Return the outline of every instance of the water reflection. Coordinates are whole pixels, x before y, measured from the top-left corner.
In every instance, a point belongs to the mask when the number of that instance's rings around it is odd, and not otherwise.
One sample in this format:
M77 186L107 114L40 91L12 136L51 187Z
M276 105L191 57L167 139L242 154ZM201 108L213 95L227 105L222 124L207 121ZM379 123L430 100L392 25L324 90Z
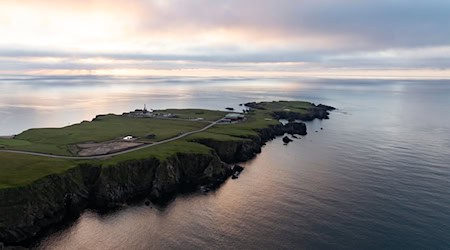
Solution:
M71 78L63 77L54 78L38 77L28 79L10 77L6 79L0 79L0 112L2 119L0 126L0 135L15 134L32 127L56 127L91 119L97 114L112 113L120 113L142 107L144 103L153 108L182 108L189 107L222 109L231 106L239 110L239 103L250 100L273 99L299 90L301 84L288 81L252 79L226 79L176 78L172 79L150 78L101 78L75 77Z
M178 197L164 209L135 206L103 217L88 211L72 226L51 236L42 242L41 247L52 249L186 249L203 248L226 249L408 249L446 248L449 244L450 202L450 116L445 115L450 104L450 83L441 81L400 81L289 79L203 79L123 78L117 79L89 78L34 79L32 83L16 79L19 91L5 89L5 80L1 85L1 133L18 130L19 121L23 121L23 128L42 126L56 126L91 118L99 113L120 112L147 104L154 108L177 107L197 107L222 109L228 106L239 108L238 103L255 100L301 99L328 104L339 108L328 121L315 121L308 124L308 135L286 146L278 139L269 143L257 158L244 164L246 168L237 180L229 180L218 190L207 195L198 194ZM30 98L41 93L48 93L49 99L26 106L20 106L29 99L10 97L13 93Z

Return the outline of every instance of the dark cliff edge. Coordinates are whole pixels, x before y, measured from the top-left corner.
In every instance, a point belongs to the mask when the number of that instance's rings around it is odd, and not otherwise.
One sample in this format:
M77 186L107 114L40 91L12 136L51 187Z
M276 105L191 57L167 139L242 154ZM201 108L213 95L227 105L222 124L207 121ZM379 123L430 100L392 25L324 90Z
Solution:
M321 104L317 105L312 104L313 107L306 109L305 112L280 111L276 111L272 112L272 116L276 119L285 119L291 121L297 120L306 121L311 121L315 119L329 119L329 111L337 110L336 108L329 106ZM265 109L259 103L251 102L244 105L248 107L255 109Z
M256 156L266 142L286 133L307 135L306 126L303 122L290 122L286 124L279 124L256 130L257 135L234 141L218 141L210 139L196 139L195 142L208 146L212 149L209 153L178 153L162 161L156 158L150 157L146 159L125 161L112 166L103 166L87 164L82 164L63 173L50 175L40 179L26 186L0 190L0 242L12 246L29 245L45 229L71 218L76 218L84 209L89 208L100 210L107 210L118 206L136 198L149 198L156 201L177 193L188 187L203 185L217 186L224 182L232 173L229 164L248 160ZM328 119L328 112L334 108L318 104L307 116L291 112L274 112L273 117L277 119L297 120ZM246 105L251 108L251 104Z
M102 167L84 164L69 170L61 174L55 174L47 176L23 187L0 190L0 241L7 245L28 245L31 239L36 238L41 231L55 224L61 223L68 218L75 217L86 208L91 208L99 210L105 210L113 208L137 197L146 197L157 200L173 194L184 187L207 184L212 185L221 183L229 177L231 173L230 167L223 163L215 153L204 154L176 154L163 161L154 158L126 161L113 166Z
M246 137L241 140L235 141L219 141L211 139L196 139L195 142L205 145L215 150L215 151L223 162L230 164L249 160L255 157L260 152L263 145L267 142L277 137L286 134L284 133L293 134L306 135L307 133L306 125L303 123L296 123L280 124L257 130L258 135L250 137Z
M285 134L293 134L306 135L307 131L305 123L301 122L293 122L297 120L306 121L311 121L315 119L329 119L329 112L337 109L323 104L315 105L313 103L313 107L308 109L301 113L288 111L275 111L271 113L272 117L279 120L284 119L290 122L286 124L279 124L256 130L258 135L254 136L241 138L244 140L234 141L221 141L210 139L196 139L195 142L205 145L215 150L221 160L227 163L236 163L246 161L251 159L261 152L261 149L264 144L278 136L281 136ZM260 105L262 103L250 102L243 105L251 109L265 109Z

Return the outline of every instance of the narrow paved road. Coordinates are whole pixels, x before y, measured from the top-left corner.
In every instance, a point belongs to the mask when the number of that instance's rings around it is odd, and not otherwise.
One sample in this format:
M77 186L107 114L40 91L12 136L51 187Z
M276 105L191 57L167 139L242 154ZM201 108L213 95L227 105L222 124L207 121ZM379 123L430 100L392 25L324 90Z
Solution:
M128 153L139 150L174 141L196 133L202 132L210 128L218 123L218 122L223 119L219 119L203 128L198 130L187 132L178 136L150 144L147 144L133 148L118 152L103 155L89 156L70 156L56 155L41 153L31 152L18 150L0 149L0 152L6 152L11 153L24 154L38 156L53 158L62 159L74 159L78 160L87 159L98 159L110 157Z

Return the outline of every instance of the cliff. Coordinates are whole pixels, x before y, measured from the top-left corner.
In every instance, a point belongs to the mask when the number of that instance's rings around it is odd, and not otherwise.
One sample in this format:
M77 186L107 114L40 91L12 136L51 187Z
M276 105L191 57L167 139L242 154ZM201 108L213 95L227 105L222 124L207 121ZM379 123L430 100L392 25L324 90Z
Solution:
M278 136L284 135L285 133L292 134L307 135L306 125L303 123L288 123L287 125L279 124L262 129L257 130L258 135L250 137L242 138L242 140L232 141L219 141L212 139L204 138L206 139L196 139L195 142L205 145L215 150L215 151L219 156L221 160L227 163L233 163L242 162L251 159L261 152L261 147L268 141L273 139Z
M147 196L153 199L157 199L176 192L178 188L188 185L212 184L223 182L230 174L230 168L222 163L215 153L208 154L176 154L163 161L153 158L123 162L113 166L103 167L84 164L69 170L62 174L50 175L26 186L18 188L4 189L0 190L0 241L8 245L14 245L19 244L34 237L45 228L62 221L69 216L76 215L84 209L88 207L99 209L107 209L139 196Z
M286 110L274 110L271 115L276 119L285 119L291 121L297 120L306 121L311 121L315 119L329 119L329 112L336 109L333 107L321 104L317 105L311 104L311 106L302 110L303 112L294 111ZM247 103L246 106L256 109L266 109L259 103Z

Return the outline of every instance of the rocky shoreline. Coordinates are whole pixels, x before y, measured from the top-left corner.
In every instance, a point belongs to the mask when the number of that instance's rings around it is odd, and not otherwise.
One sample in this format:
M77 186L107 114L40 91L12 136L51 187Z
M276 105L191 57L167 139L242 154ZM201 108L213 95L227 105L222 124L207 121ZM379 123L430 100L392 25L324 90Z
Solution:
M61 174L50 175L24 187L0 190L0 226L0 241L8 245L19 245L36 236L39 232L52 225L63 221L67 217L74 217L85 209L90 208L103 211L114 208L139 197L148 197L155 201L176 193L180 187L207 184L215 184L222 183L231 173L230 168L220 160L217 155L212 152L208 154L177 154L164 161L153 158L128 161L112 166L104 167L85 164L71 169Z
M11 246L25 245L47 228L79 215L85 209L108 210L134 199L148 198L156 202L190 187L205 185L213 186L220 185L230 176L232 172L229 164L246 161L256 156L266 142L284 134L292 134L307 135L306 126L303 122L290 122L286 124L279 124L257 130L257 135L234 141L218 141L210 139L198 139L193 141L208 146L212 150L208 153L202 154L198 153L194 154L178 153L162 161L156 158L126 161L112 166L105 167L88 164L80 165L61 174L49 175L26 186L0 190L0 242ZM317 105L307 115L291 112L274 112L273 117L277 119L297 120L328 119L329 111L335 108L323 105ZM246 107L257 108L253 103L247 103Z

